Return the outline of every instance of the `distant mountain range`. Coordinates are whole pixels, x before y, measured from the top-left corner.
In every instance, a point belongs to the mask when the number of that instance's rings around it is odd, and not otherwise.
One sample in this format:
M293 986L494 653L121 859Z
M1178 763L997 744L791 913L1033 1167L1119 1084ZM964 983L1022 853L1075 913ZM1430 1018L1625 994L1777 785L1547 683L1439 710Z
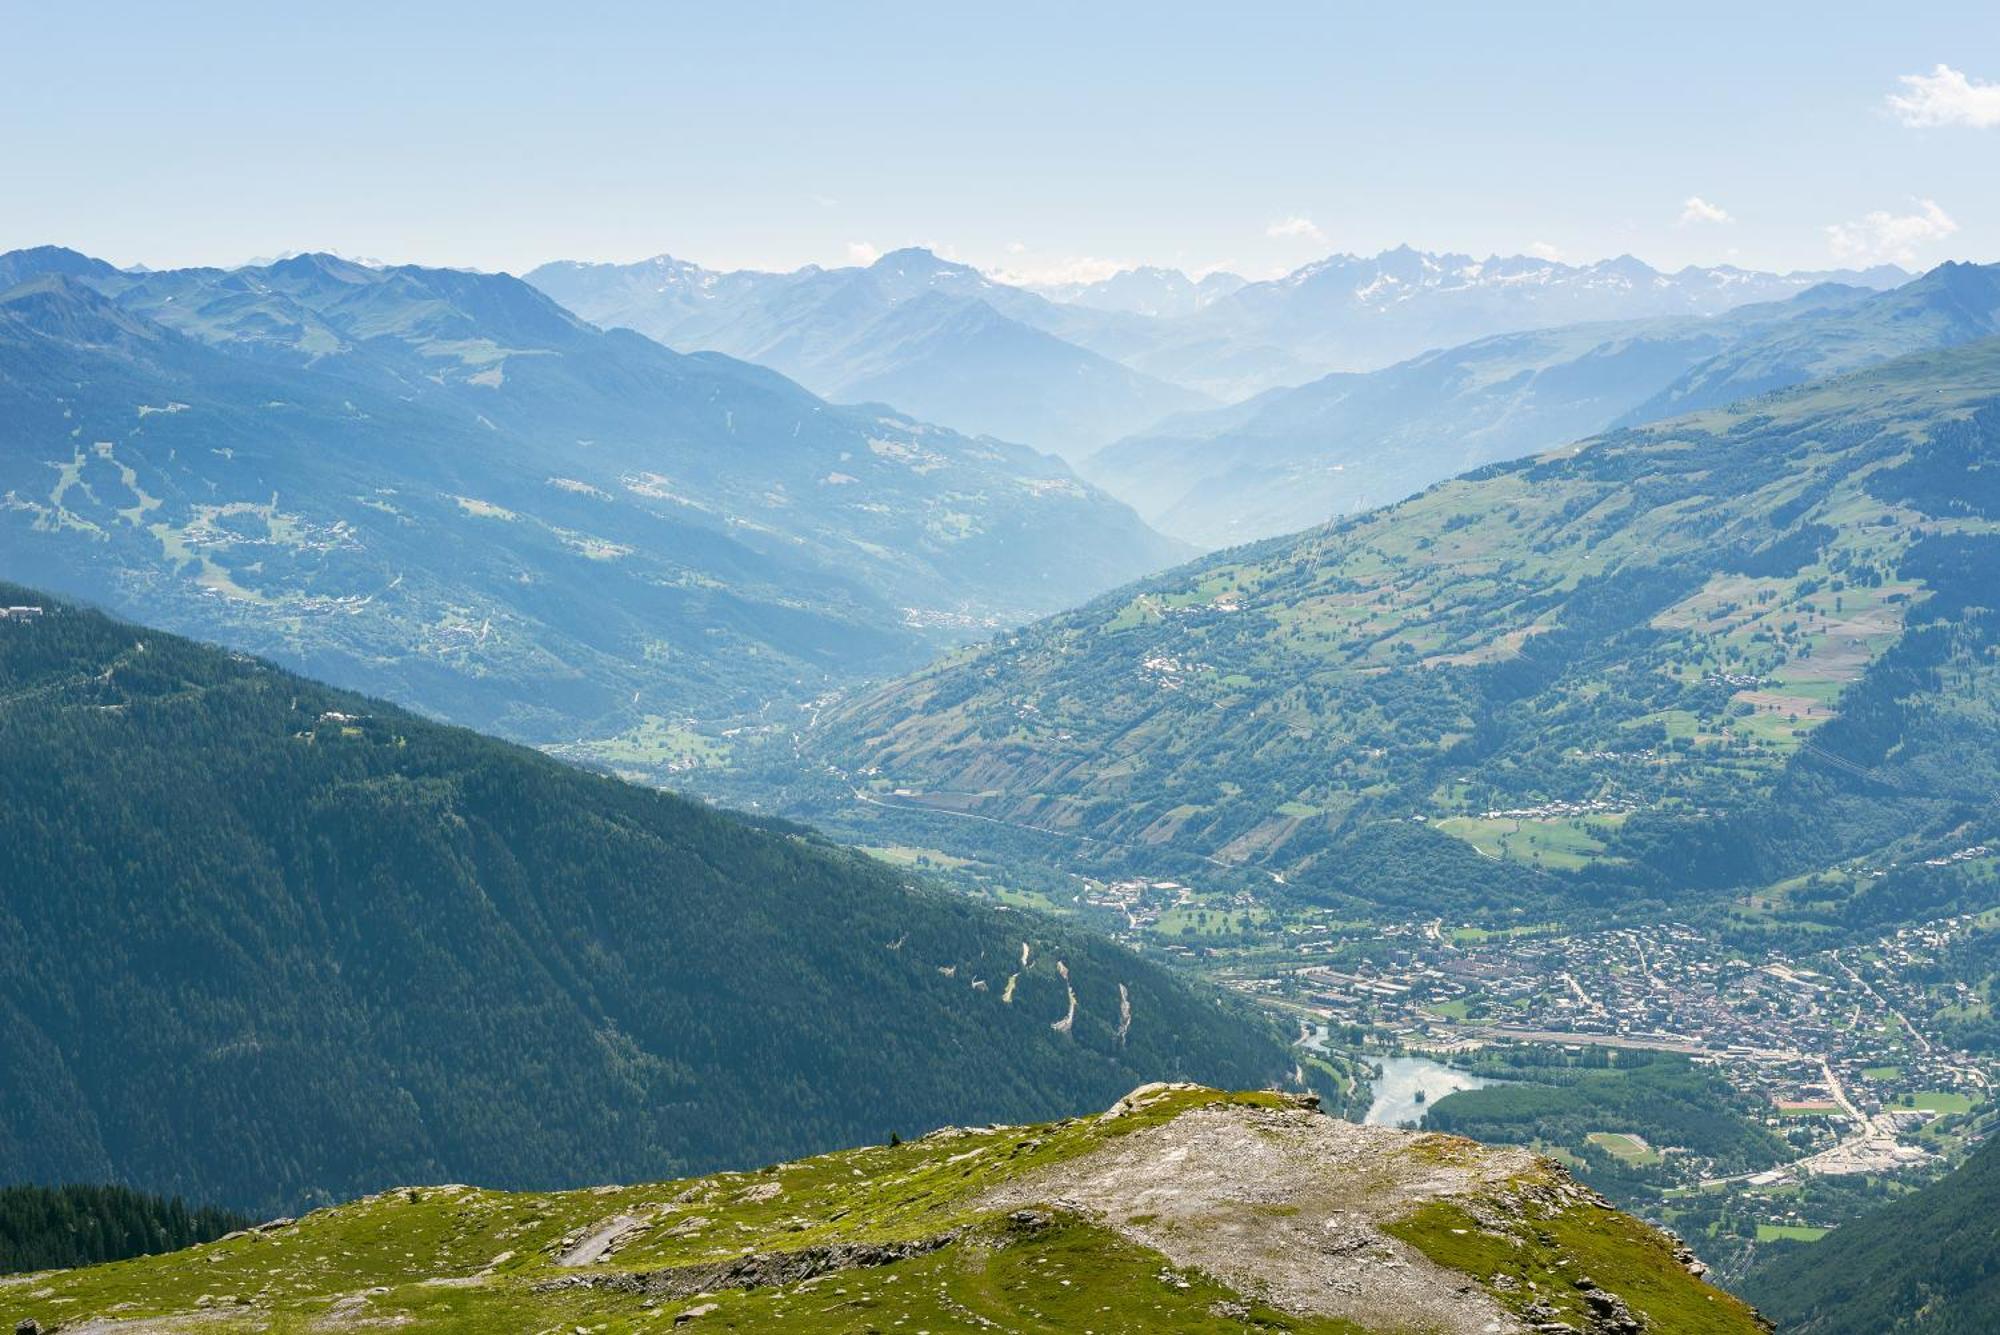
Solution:
M1159 377L1196 385L1226 399L1334 371L1376 370L1426 351L1454 347L1491 335L1589 322L1716 314L1746 304L1784 299L1825 282L1880 288L1905 282L1910 275L1895 266L1780 275L1722 266L1663 273L1628 255L1582 266L1526 256L1475 258L1469 255L1421 252L1405 246L1370 257L1337 254L1274 280L1248 284L1188 317L1131 364ZM1312 368L1303 378L1276 360L1261 377L1243 375L1230 387L1190 378L1215 346L1279 349L1290 366Z
M1068 1115L1102 1108L1140 1081L1187 1077L1255 1088L1286 1079L1294 1063L1271 1024L1112 943L1041 917L979 906L792 827L763 827L291 675L266 663L94 613L20 586L0 585L0 607L41 609L0 619L0 1064L0 1181L114 1181L272 1213L410 1183L479 1179L544 1188L749 1166L943 1123Z
M560 302L600 325L631 327L682 350L711 348L773 366L836 401L880 397L917 416L965 430L1020 440L1073 458L1181 412L1342 371L1372 371L1422 352L1499 334L1582 322L1713 315L1745 304L1783 300L1827 281L1877 288L1907 280L1897 268L1777 276L1725 267L1660 273L1629 257L1583 267L1538 259L1426 254L1402 247L1371 258L1336 255L1276 280L1252 283L1226 273L1195 280L1173 269L1136 269L1093 283L1026 291L920 249L895 250L870 266L786 273L717 272L665 256L631 265L552 263L527 276Z
M1176 269L1144 266L1125 270L1101 280L1029 288L1057 301L1098 310L1170 319L1190 315L1243 288L1250 280L1226 271L1209 272L1198 280Z
M1718 407L1753 395L1880 363L1909 353L1956 346L2000 333L2000 266L1946 262L1917 279L1862 302L1827 302L1796 323L1768 323L1732 340L1727 347L1689 369L1621 419L1627 423L1659 419L1676 414Z
M1154 570L1183 552L1054 459L1018 445L967 438L882 409L836 409L774 372L715 354L679 355L631 331L599 331L513 277L407 267L379 269L309 254L261 268L124 273L69 251L0 256L10 289L0 294L0 554L12 574L263 653L448 717L538 742L617 739L591 756L632 769L675 768L708 753L686 726L805 700L841 679L916 666L938 649Z
M1447 476L1619 425L1639 425L1928 349L1949 347L2000 332L2000 266L1949 264L1886 293L1863 287L1823 283L1785 301L1747 305L1713 316L1683 316L1609 325L1585 324L1489 337L1367 374L1335 374L1290 391L1273 391L1231 408L1181 416L1099 451L1079 465L1085 475L1135 505L1148 521L1175 535L1215 548L1295 530L1401 498Z
M788 274L716 273L665 256L636 265L549 264L528 273L527 279L572 310L602 325L629 327L681 350L713 349L773 367L836 402L884 401L927 420L1072 456L1177 411L1213 404L1206 396L1147 376L1077 341L1116 347L1115 317L1056 304L919 249L890 252L868 267L823 270L813 267Z
M1934 916L1983 903L1991 888L1956 881L1949 854L2000 839L1990 804L2000 782L1995 573L2000 560L2000 338L1987 338L1659 425L1621 430L1534 457L1489 466L1386 509L1226 553L1156 577L827 711L806 750L846 778L793 790L794 809L859 831L991 858L993 848L1107 876L1235 869L1246 886L1366 912L1464 917L1696 901L1706 892L1785 883L1768 902L1828 923L1865 923L1921 905Z

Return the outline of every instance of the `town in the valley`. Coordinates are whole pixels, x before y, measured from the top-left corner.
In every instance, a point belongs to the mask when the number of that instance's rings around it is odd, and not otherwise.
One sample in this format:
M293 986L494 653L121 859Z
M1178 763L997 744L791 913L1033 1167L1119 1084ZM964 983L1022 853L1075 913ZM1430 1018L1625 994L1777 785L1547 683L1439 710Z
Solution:
M2000 930L2000 910L1888 930L1874 940L1818 951L1749 950L1712 931L1677 923L1573 929L1549 922L1499 931L1432 920L1383 925L1348 922L1331 912L1272 908L1253 891L1217 896L1176 880L1087 881L1075 907L1113 920L1119 935L1136 948L1173 954L1297 1024L1303 1051L1337 1054L1360 1082L1412 1056L1437 1064L1433 1101L1464 1087L1458 1071L1495 1071L1503 1054L1560 1053L1618 1063L1621 1054L1670 1054L1725 1080L1737 1115L1760 1125L1784 1144L1774 1161L1746 1171L1609 1121L1587 1139L1658 1185L1655 1214L1675 1218L1675 1201L1723 1202L1751 1237L1815 1237L1866 1198L1909 1189L1946 1171L1989 1131L2000 1063L1953 1045L1953 1023L1986 1014L1984 990L1955 963L1978 936Z

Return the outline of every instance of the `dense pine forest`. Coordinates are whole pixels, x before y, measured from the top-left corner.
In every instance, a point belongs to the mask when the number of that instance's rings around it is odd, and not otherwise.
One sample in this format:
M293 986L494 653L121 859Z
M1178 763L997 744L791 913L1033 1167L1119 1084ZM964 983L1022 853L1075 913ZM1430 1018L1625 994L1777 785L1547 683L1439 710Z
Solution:
M272 1212L404 1182L470 1179L502 1187L658 1178L923 1132L944 1124L1095 1111L1144 1080L1184 1076L1235 1087L1264 1085L1292 1069L1273 1027L1104 941L1034 916L974 906L792 827L763 827L301 679L259 662L0 585L0 605L45 606L44 615L0 620L0 1063L0 1180L108 1180Z
M251 1223L246 1217L211 1207L190 1207L178 1198L166 1199L120 1186L70 1185L59 1187L21 1186L0 1187L0 1274L66 1268L171 1251L216 1238Z
M1783 1158L1785 1144L1755 1121L1762 1109L1732 1093L1725 1079L1680 1055L1623 1050L1585 1049L1571 1065L1558 1060L1563 1054L1532 1049L1515 1055L1549 1059L1515 1066L1502 1062L1483 1063L1479 1069L1500 1074L1506 1083L1448 1094L1429 1108L1424 1127L1493 1143L1533 1144L1566 1150L1596 1184L1613 1191L1628 1185L1631 1168L1592 1144L1590 1134L1610 1125L1625 1128L1655 1144L1680 1146L1714 1159L1720 1168L1738 1172L1767 1167Z

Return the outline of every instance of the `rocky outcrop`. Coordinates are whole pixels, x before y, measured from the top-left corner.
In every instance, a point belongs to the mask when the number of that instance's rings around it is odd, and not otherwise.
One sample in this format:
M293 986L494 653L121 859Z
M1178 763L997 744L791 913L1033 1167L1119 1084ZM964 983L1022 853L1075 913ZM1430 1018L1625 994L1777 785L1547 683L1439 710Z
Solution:
M536 1285L538 1293L581 1288L654 1297L686 1298L726 1290L792 1286L842 1271L880 1267L935 1252L956 1242L961 1232L956 1230L906 1242L879 1244L839 1244L784 1252L752 1253L725 1262L639 1271L568 1276Z
M1460 1154L1412 1155L1420 1137L1328 1118L1308 1096L1271 1100L1280 1107L1197 1107L1156 1125L1116 1136L1093 1153L1008 1182L987 1197L985 1204L1011 1209L1046 1201L1074 1210L1165 1256L1177 1266L1198 1269L1271 1306L1297 1314L1340 1317L1364 1326L1393 1311L1420 1328L1471 1335L1527 1329L1478 1285L1442 1268L1379 1226L1433 1200L1494 1192L1538 1166L1532 1152L1506 1149ZM1100 1117L1100 1123L1116 1125L1194 1087L1155 1084L1134 1091Z

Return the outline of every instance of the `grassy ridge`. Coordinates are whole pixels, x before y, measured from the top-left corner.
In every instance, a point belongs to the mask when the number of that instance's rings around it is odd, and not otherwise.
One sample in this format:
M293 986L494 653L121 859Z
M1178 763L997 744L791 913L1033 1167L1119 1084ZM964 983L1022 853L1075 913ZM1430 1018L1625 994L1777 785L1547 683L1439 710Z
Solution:
M1049 1171L1092 1163L1130 1138L1157 1135L1188 1114L1237 1116L1288 1107L1282 1097L1181 1088L1119 1114L1040 1126L973 1128L706 1179L556 1193L499 1193L464 1187L403 1188L172 1256L45 1277L29 1295L0 1293L0 1314L69 1322L108 1312L211 1330L296 1330L327 1322L392 1322L421 1330L666 1329L693 1311L702 1328L766 1331L976 1330L1165 1332L1258 1329L1313 1335L1356 1335L1365 1327L1327 1315L1282 1310L1135 1240L1132 1227L1056 1206L994 1206L989 1193ZM1504 1307L1526 1312L1539 1294L1566 1316L1590 1311L1591 1298L1572 1282L1585 1273L1662 1329L1740 1333L1757 1329L1743 1306L1691 1278L1664 1237L1609 1210L1565 1196L1538 1178L1505 1185L1496 1196L1410 1208L1388 1231L1447 1269L1437 1284L1489 1288ZM1379 1185L1485 1153L1463 1141L1404 1137L1363 1175ZM576 1248L611 1229L618 1241L607 1255L580 1258ZM1321 1201L1269 1199L1266 1210L1311 1215ZM1401 1330L1404 1322L1386 1311L1364 1329Z

